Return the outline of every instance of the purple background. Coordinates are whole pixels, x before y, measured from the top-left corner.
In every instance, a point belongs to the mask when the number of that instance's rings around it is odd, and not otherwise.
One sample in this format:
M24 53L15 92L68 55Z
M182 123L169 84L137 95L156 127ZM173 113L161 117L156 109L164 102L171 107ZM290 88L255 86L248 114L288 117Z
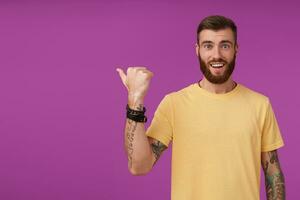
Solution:
M158 104L165 94L179 89L199 80L202 76L194 49L196 27L203 17L213 14L220 14L232 18L238 26L238 39L240 46L234 78L238 82L270 97L286 145L279 152L281 164L285 174L287 193L287 199L300 199L298 188L300 176L299 145L299 80L300 66L298 62L300 42L299 5L296 1L258 1L254 2L222 1L148 1L83 1L1 1L0 8L0 200L56 200L69 199L75 200L158 199L163 200L170 199L170 172L171 148L166 151L149 175L137 177L130 175L127 169L127 160L123 145L123 130L125 123L125 107L127 100L126 92L115 69L118 65L125 69L129 66L144 65L155 73L145 102L150 122ZM261 195L265 200L264 178L262 174Z

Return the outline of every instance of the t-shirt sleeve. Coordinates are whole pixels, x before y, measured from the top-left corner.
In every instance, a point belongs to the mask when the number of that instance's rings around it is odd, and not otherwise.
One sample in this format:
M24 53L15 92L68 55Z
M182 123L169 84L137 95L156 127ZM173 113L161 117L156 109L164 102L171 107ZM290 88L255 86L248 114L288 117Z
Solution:
M266 112L264 120L263 130L262 133L261 148L261 152L265 152L274 150L284 146L284 143L281 134L275 115L273 111L272 106L269 100L268 100Z
M154 116L149 127L148 128L146 132L146 135L159 141L165 145L168 146L172 139L173 133L172 121L173 109L172 111L171 97L170 95L166 95L162 100L158 106L154 114Z

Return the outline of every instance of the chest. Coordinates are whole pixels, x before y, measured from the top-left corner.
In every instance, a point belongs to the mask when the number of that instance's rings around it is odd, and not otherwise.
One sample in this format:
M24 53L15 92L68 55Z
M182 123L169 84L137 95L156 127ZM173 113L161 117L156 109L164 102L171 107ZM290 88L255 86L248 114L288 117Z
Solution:
M252 144L257 144L260 140L260 132L259 119L253 109L245 104L238 104L228 101L223 103L211 101L212 102L203 102L199 103L193 102L189 102L182 105L178 105L174 110L174 129L173 142L185 146L189 145L195 147L201 145L201 147L210 147L212 144L216 147L220 147L220 149L231 147L235 145Z

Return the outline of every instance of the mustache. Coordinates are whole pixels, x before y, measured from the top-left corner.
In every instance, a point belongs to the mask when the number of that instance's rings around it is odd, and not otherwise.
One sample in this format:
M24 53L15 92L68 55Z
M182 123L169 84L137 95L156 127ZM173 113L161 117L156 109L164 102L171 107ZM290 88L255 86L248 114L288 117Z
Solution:
M221 62L227 64L227 61L226 61L222 59L215 59L210 61L207 63L217 62Z

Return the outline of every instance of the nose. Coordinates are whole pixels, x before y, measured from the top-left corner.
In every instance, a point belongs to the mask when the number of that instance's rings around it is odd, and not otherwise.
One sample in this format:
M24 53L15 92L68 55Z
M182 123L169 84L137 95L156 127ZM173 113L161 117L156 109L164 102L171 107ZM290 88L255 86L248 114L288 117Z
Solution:
M219 48L217 47L216 46L213 50L212 54L212 58L216 60L220 59L221 57L221 53Z

